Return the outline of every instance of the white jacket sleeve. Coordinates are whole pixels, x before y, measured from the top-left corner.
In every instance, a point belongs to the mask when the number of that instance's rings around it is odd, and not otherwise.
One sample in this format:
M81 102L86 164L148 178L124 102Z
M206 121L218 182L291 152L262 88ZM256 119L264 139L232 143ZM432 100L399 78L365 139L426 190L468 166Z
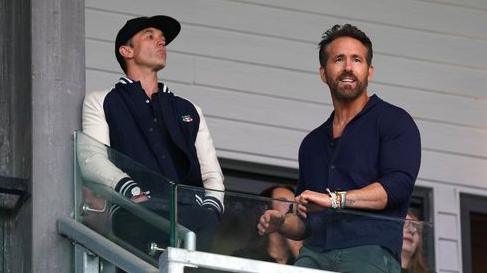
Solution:
M218 161L214 145L202 111L199 107L195 105L196 108L200 117L200 123L195 145L200 166L203 185L206 190L205 193L205 198L203 201L203 205L208 205L217 209L221 215L224 210L224 179L221 168Z
M129 197L141 189L137 185L128 175L118 168L109 160L107 149L110 144L109 139L109 128L105 118L103 104L105 97L110 90L92 92L85 97L83 105L82 116L82 130L85 135L79 136L77 149L78 161L83 179L86 180L103 184L117 190L124 195Z

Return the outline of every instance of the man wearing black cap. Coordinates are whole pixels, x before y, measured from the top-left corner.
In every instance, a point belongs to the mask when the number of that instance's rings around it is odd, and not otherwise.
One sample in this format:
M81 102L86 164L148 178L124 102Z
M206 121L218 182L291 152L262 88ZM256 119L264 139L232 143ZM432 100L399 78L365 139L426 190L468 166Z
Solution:
M166 66L166 47L178 34L181 27L178 21L168 16L137 17L127 21L117 34L115 44L115 55L126 76L121 78L113 89L100 92L92 92L86 96L83 107L83 132L129 157L176 183L206 188L206 193L199 195L193 194L186 211L181 211L180 221L189 228L197 231L216 223L223 212L223 177L209 131L200 108L183 98L174 95L164 83L158 81L157 72ZM92 179L107 185L135 202L151 203L150 197L167 196L163 182L155 179L138 179L124 170L101 164L84 154L82 171ZM115 231L138 233L138 224L130 223L129 217L117 217L116 212L113 217ZM146 242L130 242L143 248ZM137 235L132 239L124 237L125 240L137 240ZM139 221L133 216L133 221Z

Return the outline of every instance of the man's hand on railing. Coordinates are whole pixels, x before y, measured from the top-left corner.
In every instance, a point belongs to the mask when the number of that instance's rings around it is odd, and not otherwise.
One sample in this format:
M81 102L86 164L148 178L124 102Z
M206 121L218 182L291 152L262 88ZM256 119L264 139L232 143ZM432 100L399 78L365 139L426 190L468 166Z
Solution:
M283 224L285 220L285 215L276 210L267 210L260 218L259 222L257 226L259 234L262 235L279 231L279 229Z
M85 187L82 189L83 198L86 204L88 204L89 208L95 211L103 212L105 209L107 205L107 203L106 199L97 195L91 190Z
M307 236L305 224L304 220L298 215L294 213L290 213L284 214L276 210L267 210L260 218L257 226L258 232L261 236L267 234L272 233L277 231L286 237L295 240L303 240Z
M129 199L135 203L139 203L147 201L151 198L149 194L150 194L150 191L147 191L143 192L138 193L140 194L134 195Z
M306 190L294 199L298 204L298 211L299 215L305 219L307 217L307 213L318 212L323 210L331 206L330 201L330 197L326 194L308 190Z

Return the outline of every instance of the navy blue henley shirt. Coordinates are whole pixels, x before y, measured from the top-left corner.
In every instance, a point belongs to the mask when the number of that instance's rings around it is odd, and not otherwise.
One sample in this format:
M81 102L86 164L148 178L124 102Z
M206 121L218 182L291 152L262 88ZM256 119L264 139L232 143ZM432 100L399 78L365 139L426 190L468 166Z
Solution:
M344 211L329 210L317 213L310 213L307 218L307 225L310 236L306 241L306 246L316 251L324 251L364 245L379 245L387 249L399 260L402 246L402 222L392 221L383 218L404 218L407 212L411 195L420 166L421 148L419 130L410 115L402 109L388 103L373 95L360 113L349 122L339 139L333 139L332 130L333 112L326 122L307 135L300 146L299 155L300 175L296 194L309 190L324 193L327 187L332 191L344 191L362 188L374 182L379 182L388 194L388 203L384 210L373 212L385 217L376 217L360 216Z

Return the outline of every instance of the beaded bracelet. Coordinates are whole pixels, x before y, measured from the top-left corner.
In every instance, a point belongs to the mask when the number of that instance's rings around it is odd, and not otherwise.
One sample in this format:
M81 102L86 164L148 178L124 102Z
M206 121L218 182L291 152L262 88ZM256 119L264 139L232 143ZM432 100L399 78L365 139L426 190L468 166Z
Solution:
M332 208L336 209L340 207L340 202L338 202L337 197L337 196L336 192L332 192L328 189L330 188L326 188L326 190L328 193L330 197L331 205Z

